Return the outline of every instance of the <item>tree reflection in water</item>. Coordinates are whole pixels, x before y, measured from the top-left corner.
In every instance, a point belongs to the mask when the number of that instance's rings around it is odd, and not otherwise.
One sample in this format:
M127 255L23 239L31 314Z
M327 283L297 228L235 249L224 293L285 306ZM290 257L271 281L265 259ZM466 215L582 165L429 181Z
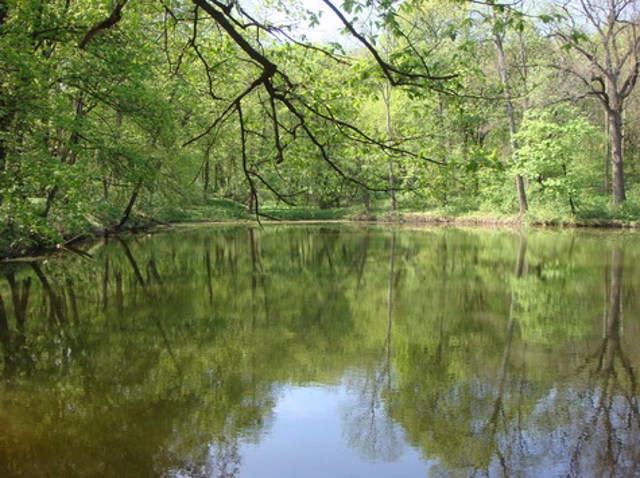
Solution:
M640 338L639 307L635 300L640 289L640 247L637 240L596 235L438 230L419 231L318 227L288 228L278 226L262 229L239 227L126 238L92 245L91 256L50 257L47 261L9 265L0 270L0 340L3 362L0 407L0 476L92 475L241 477L247 443L258 447L276 427L275 408L287 387L344 387L347 398L341 403L342 444L366 462L388 465L401 461L406 448L418 449L435 474L492 475L630 476L640 474L640 438L636 370L640 352L634 345Z
M396 231L392 231L391 235L388 266L386 320L387 324L385 340L380 359L370 368L365 369L361 374L350 378L349 388L352 392L353 400L343 408L342 416L344 423L344 433L349 446L361 450L368 459L376 461L393 461L398 459L402 452L404 441L401 428L388 414L387 409L393 406L389 401L390 397L388 393L392 386L392 374L391 365L394 285L398 278L396 267L396 250L397 242Z

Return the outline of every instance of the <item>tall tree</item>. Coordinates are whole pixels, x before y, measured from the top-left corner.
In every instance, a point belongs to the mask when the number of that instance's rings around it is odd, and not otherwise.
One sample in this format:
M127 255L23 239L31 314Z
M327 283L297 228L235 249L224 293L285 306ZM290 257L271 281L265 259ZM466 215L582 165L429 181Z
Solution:
M499 15L494 9L493 14L493 39L497 54L499 74L501 79L506 111L509 123L510 144L513 161L519 163L519 147L516 137L517 133L517 129L513 104L512 100L511 85L509 77L507 60L503 43L504 34L509 23L509 18L505 15ZM516 174L516 190L518 198L520 216L525 214L528 209L524 180L520 174Z
M623 113L626 101L635 87L640 70L640 20L637 2L630 0L582 0L570 2L560 7L563 20L553 25L553 35L558 39L560 55L554 67L579 81L581 96L593 96L597 98L605 111L608 123L611 156L612 186L613 200L615 204L622 204L626 199L623 163Z

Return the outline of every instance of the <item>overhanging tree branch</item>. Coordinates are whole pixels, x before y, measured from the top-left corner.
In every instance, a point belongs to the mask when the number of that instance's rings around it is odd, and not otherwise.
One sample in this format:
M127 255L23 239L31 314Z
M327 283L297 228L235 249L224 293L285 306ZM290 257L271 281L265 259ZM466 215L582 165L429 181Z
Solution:
M360 42L370 53L380 67L384 75L393 86L422 86L415 82L421 80L439 82L453 79L457 77L457 74L438 76L429 74L428 71L424 73L417 73L402 71L384 60L374 46L361 34L356 29L353 25L333 2L329 0L323 0L323 3L338 17L350 34Z
M122 11L128 0L118 0L111 14L104 20L96 24L92 27L78 44L78 48L85 49L90 41L103 31L111 28L121 20L122 16Z

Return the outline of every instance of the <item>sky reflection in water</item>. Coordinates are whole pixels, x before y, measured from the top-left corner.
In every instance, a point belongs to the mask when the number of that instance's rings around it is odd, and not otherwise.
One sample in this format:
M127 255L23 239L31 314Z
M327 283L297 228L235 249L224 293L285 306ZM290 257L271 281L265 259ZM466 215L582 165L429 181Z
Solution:
M5 265L0 271L0 344L2 351L0 410L0 476L207 476L211 477L416 476L631 476L640 474L640 427L637 394L640 329L640 241L635 233L529 232L434 229L419 230L334 226L269 226L264 229L242 226L193 229L119 239L87 246L93 259L59 255L44 262Z

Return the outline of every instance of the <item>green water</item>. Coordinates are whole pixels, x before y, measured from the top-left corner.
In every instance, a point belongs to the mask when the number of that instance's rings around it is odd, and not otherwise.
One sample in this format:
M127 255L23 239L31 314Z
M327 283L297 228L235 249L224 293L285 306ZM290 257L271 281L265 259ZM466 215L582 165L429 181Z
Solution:
M417 230L343 226L196 227L82 246L92 257L63 253L38 262L7 264L0 268L0 476L263 477L589 476L637 476L640 472L640 415L638 407L637 367L640 362L640 236L632 233L529 232L434 229Z

